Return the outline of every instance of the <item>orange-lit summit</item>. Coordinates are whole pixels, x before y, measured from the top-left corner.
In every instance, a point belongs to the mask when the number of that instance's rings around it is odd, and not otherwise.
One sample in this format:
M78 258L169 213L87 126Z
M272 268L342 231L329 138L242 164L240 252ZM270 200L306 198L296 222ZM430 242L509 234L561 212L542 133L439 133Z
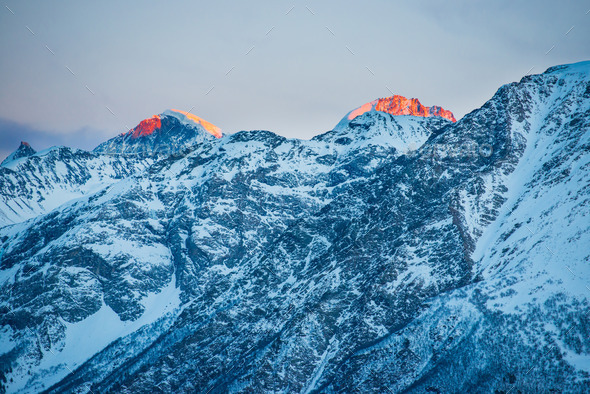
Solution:
M132 131L131 137L134 138L150 135L156 130L161 128L161 118L159 115L155 115L150 118L145 119L138 124Z
M351 120L369 111L374 110L388 113L392 115L408 115L424 117L438 116L449 120L453 122L457 122L452 112L444 109L438 106L427 107L422 105L417 98L409 99L400 95L392 95L394 96L379 99L365 104L353 111L348 115L348 119Z
M223 135L220 128L205 120L197 116L185 111L175 109L171 109L159 115L154 115L151 117L143 120L133 129L129 132L132 138L137 138L151 135L157 130L161 129L162 125L162 116L173 116L184 121L184 118L191 123L197 124L216 138L221 138Z
M175 109L171 109L171 111L179 113L185 116L192 121L201 125L204 129L217 138L222 138L222 133L220 128L212 124L197 116L185 111Z

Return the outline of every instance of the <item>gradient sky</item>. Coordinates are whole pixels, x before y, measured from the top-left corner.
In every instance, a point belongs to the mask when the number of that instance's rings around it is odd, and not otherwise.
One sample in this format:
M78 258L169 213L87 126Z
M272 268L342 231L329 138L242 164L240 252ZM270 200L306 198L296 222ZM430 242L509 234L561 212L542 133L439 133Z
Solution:
M27 1L6 0L0 10L0 159L16 148L22 139L38 150L57 144L89 149L145 119L172 107L191 112L230 132L248 129L267 129L288 137L307 138L331 129L349 110L376 98L397 94L418 98L425 106L439 105L454 112L457 119L483 104L502 84L518 80L527 73L541 73L549 66L590 59L590 1L479 1L475 0L438 1L261 1L167 2L127 1L123 2Z

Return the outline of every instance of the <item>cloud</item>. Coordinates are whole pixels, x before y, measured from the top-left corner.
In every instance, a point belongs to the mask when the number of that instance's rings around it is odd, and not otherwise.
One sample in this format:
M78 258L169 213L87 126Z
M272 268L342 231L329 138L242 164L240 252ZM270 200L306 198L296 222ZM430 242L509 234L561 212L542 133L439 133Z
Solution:
M64 134L41 130L35 128L22 123L15 122L4 118L0 118L0 161L19 147L21 141L26 141L37 151L51 147L60 145L90 150L106 139L105 132L86 127L71 133Z

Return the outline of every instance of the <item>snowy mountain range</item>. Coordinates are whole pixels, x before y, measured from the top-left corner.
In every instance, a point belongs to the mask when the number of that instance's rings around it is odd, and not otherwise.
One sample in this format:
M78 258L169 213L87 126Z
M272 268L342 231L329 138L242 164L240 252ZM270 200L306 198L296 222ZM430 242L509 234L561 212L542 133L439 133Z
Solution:
M93 152L61 147L37 152L25 142L0 165L0 392L327 392L590 392L590 61L555 67L501 87L487 103L457 121L450 111L399 96L377 99L346 114L333 130L308 140L288 139L267 131L243 131L225 135L219 128L190 113L172 109L142 121L137 127L99 145Z

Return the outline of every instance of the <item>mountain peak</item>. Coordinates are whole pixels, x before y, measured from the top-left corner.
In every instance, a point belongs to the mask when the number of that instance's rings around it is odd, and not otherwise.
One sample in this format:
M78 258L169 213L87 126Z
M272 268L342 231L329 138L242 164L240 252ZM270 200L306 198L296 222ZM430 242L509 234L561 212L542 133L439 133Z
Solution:
M27 157L34 155L36 152L30 145L28 142L22 141L21 142L18 148L12 153L3 161L2 161L1 165L3 165L10 162L20 158Z
M392 96L378 99L364 104L348 113L338 124L335 129L346 127L350 121L367 112L374 111L385 112L395 116L402 115L407 115L423 117L441 117L456 123L456 120L452 112L444 109L438 106L433 106L429 107L422 105L417 98L413 98L409 99L400 95L394 95Z
M221 138L223 135L220 128L205 120L189 112L175 109L169 109L158 115L154 115L151 117L143 120L133 129L129 133L133 139L153 134L154 132L162 127L162 116L170 116L175 118L184 124L193 127L202 128L217 138Z
M167 154L178 151L211 138L220 139L223 135L220 128L191 113L175 109L169 109L158 115L154 115L141 121L136 127L99 145L94 151L99 153L118 154Z
M436 116L444 118L456 123L456 120L452 112L444 109L438 106L427 107L422 105L417 98L408 99L400 95L394 95L394 96L383 98L379 98L376 103L375 108L376 111L386 112L395 115L409 115L425 117Z

